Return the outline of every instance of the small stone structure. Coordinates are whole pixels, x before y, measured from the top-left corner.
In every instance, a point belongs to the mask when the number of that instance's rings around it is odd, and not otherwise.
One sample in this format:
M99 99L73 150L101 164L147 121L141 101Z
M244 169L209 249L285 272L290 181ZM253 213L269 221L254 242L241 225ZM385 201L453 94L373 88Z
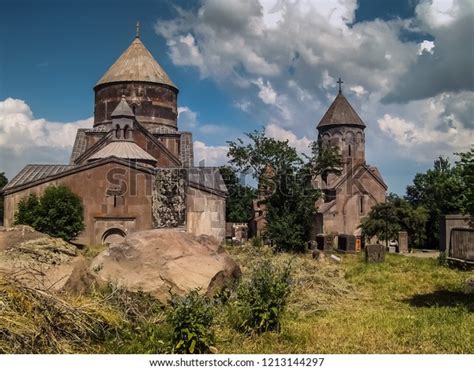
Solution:
M335 235L333 234L318 234L316 237L317 248L320 250L330 250L334 249Z
M338 237L338 250L347 253L355 253L356 251L356 237L353 235L343 234L339 234Z
M453 259L460 260L467 263L474 264L474 229L462 228L452 228L451 231L451 239L449 251L447 256L449 259Z
M232 240L230 241L232 242L236 242L240 243L244 242L248 240L249 232L249 228L247 224L245 223L239 223L227 222L226 225L226 239Z
M403 254L408 253L408 233L405 231L400 231L398 237L398 253L402 253Z
M373 263L384 262L385 256L385 248L383 245L377 244L373 244L371 245L367 245L365 251L365 261L369 263Z

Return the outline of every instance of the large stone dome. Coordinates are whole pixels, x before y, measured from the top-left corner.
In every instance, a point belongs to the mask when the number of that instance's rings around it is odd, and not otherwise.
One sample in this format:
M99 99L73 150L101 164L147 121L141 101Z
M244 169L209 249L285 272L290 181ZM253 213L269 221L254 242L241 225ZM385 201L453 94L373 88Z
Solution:
M173 132L177 130L177 100L178 88L144 45L137 35L130 45L100 79L94 87L95 93L94 127L101 127L108 131L110 127L112 113L124 96L132 108L137 120L152 133L165 132Z

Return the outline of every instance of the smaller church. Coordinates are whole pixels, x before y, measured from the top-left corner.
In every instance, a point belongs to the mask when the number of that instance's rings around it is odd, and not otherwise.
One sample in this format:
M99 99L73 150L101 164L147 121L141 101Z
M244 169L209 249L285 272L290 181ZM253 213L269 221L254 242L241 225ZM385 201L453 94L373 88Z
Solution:
M316 233L361 235L359 226L363 217L367 216L374 205L384 202L387 187L379 170L375 167L368 164L365 157L365 131L366 125L353 108L342 92L342 82L339 78L339 92L327 111L317 125L318 135L318 140L324 144L337 147L342 158L342 173L338 175L330 174L326 179L318 178L315 182L315 187L322 190L324 196L317 201Z
M85 229L78 239L78 243L91 244L108 243L120 240L132 232L160 228L180 228L196 235L207 234L221 241L225 235L225 200L227 191L218 168L194 167L192 133L179 131L177 101L179 90L141 41L137 27L137 35L129 46L95 85L94 123L92 129L78 129L69 163L60 165L52 164L30 164L23 168L3 189L5 200L4 224L7 228L13 224L19 201L33 194L41 195L48 186L62 184L67 186L83 200Z

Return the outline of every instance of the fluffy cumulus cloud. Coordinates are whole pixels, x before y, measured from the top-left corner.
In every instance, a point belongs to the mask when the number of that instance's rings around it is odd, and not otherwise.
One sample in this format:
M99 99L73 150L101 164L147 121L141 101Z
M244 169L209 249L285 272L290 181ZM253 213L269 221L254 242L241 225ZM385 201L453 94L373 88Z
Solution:
M6 171L7 177L11 178L25 165L29 163L68 163L70 153L78 128L92 127L93 118L66 123L51 122L41 118L36 119L27 103L18 99L8 98L0 103L0 154L2 171Z
M178 9L176 18L169 20L158 20L155 27L156 33L166 39L171 59L175 64L195 67L201 77L212 79L223 86L235 102L235 106L245 112L251 112L253 121L265 123L267 134L285 138L299 148L316 137L315 127L337 92L336 80L340 75L344 81L343 91L368 125L368 152L374 154L388 145L393 148L391 155L395 158L408 157L413 160L427 163L440 153L449 153L465 149L472 142L474 74L472 70L474 52L472 43L474 8L471 0L420 0L416 7L414 17L409 19L376 20L360 22L356 19L357 0L202 0L197 9L189 10ZM420 35L407 41L403 34ZM375 155L375 161L383 156Z
M227 146L214 146L208 145L203 142L199 141L194 141L194 161L196 166L220 166L225 164L228 160L227 156L228 148Z
M384 102L406 102L417 99L426 99L445 92L459 92L467 90L473 90L474 82L474 74L472 68L474 64L474 55L472 37L474 33L474 8L472 0L421 0L416 9L417 18L413 20L412 25L414 29L429 33L435 41L424 40L421 44L418 51L419 56L414 63L410 64L407 70L396 83L393 90L384 98Z
M282 141L288 141L288 144L296 149L300 153L310 155L310 148L311 140L306 137L298 138L291 130L287 130L278 126L278 125L271 123L265 127L265 134L269 137Z

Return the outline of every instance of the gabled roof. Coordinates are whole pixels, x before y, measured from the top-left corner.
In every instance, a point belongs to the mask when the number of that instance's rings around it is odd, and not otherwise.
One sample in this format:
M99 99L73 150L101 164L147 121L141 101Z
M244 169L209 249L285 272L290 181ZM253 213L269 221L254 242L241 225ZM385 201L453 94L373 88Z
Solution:
M134 113L127 102L124 95L123 95L120 102L119 103L116 107L111 114L111 118L118 117L128 117L132 118L136 116L135 115Z
M141 164L112 156L95 161L79 165L28 165L11 181L2 189L2 193L9 194L47 182L99 166L110 163L114 163L143 172L154 174L157 170ZM48 169L45 167L57 167L57 169Z
M327 111L318 124L318 128L333 125L356 125L360 126L365 127L364 123L357 113L350 104L343 94L340 91L339 93Z
M156 162L156 159L132 141L126 140L116 140L109 143L104 147L89 157L88 160L96 160L106 158L112 156L119 158L132 160L145 161L151 161Z
M108 70L97 83L96 86L107 83L129 81L135 81L159 83L171 86L177 88L175 84L171 80L163 69L153 57L141 41L139 37L136 37L131 44Z
M91 146L87 148L74 158L74 164L78 164L82 162L87 159L90 155L96 152L106 145L111 139L113 135L113 130L107 132L106 133L105 131L103 137L96 142L96 143Z
M71 165L45 165L29 164L24 167L2 190L7 190L19 186L42 179L51 176L64 172L70 169L76 167Z
M341 187L347 180L351 176L354 178L359 179L366 173L370 174L372 178L374 178L385 190L389 188L388 187L382 178L380 173L376 167L370 166L364 163L357 165L349 172L345 171L339 176L334 179L330 184L330 188L336 189Z

